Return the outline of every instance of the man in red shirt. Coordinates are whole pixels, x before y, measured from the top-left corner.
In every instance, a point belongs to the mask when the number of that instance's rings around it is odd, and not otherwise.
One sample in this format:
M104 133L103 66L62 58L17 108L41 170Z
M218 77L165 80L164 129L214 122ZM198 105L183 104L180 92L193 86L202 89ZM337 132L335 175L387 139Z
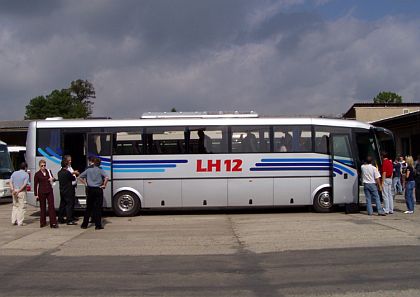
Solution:
M392 185L393 167L392 161L388 158L388 156L386 152L382 152L382 158L383 156L382 163L382 186L383 190L382 194L384 202L384 212L387 214L392 214L393 212L394 205L393 204Z

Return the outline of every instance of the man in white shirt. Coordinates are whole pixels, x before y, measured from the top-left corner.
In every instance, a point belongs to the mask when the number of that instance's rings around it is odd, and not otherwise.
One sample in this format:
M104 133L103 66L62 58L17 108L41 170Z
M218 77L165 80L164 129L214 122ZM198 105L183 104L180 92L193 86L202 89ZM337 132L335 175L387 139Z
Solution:
M368 155L366 163L361 166L363 185L364 183L364 191L366 199L368 215L372 215L373 213L372 203L372 199L375 199L375 203L377 208L378 215L385 216L384 210L381 205L378 189L382 192L382 186L380 180L381 175L376 167L372 165L372 157Z

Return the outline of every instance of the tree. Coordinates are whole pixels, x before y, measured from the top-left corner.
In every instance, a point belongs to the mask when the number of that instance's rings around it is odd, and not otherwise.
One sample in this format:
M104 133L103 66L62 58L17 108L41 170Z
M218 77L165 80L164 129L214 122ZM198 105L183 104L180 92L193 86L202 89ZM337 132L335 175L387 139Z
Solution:
M176 108L173 107L171 110L171 112L177 112Z
M79 118L86 118L92 114L92 108L93 102L88 99L95 98L95 92L93 86L90 82L81 80L71 82L70 89L54 90L47 96L39 96L32 99L26 107L25 119L43 119L47 117Z
M88 81L79 79L75 81L72 81L69 89L68 90L73 97L75 99L79 101L85 105L88 111L89 115L93 114L92 113L92 106L94 103L90 100L88 99L92 98L96 98L96 94L93 85Z
M402 97L399 95L395 93L391 92L379 92L373 99L374 103L402 103Z

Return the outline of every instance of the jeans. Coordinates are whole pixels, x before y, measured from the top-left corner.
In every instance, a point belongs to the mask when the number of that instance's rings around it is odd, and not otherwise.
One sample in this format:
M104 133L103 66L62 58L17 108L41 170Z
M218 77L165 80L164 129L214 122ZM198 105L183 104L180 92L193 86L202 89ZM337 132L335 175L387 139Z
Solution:
M372 199L374 199L378 213L378 214L382 214L383 212L378 191L376 184L370 183L364 183L364 191L366 198L367 206L367 210L369 215L372 215L373 211L372 204Z
M395 177L392 179L393 185L394 195L396 195L398 193L402 193L402 189L401 178L399 177Z
M415 182L413 181L409 181L406 183L405 196L405 197L407 208L410 211L414 211L414 206L413 191L415 186Z
M393 203L392 186L392 179L390 178L385 178L383 184L383 190L382 194L384 203L384 207L385 213L393 213L393 209L394 207Z

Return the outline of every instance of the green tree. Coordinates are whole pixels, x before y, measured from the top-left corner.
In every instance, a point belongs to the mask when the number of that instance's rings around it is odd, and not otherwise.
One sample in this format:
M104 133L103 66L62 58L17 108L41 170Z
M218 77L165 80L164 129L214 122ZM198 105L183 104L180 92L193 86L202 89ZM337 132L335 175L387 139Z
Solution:
M53 90L48 96L39 96L32 99L26 107L25 119L43 119L47 117L80 118L87 118L92 112L92 106L93 102L88 99L95 98L95 92L91 83L87 81L78 80L72 82L70 88L59 90Z
M373 99L374 103L402 103L402 97L399 95L393 92L379 92Z
M177 112L176 108L173 107L171 110L171 112Z
M73 97L75 99L79 101L85 105L88 111L89 115L93 114L92 113L92 106L94 103L89 99L93 98L92 99L96 98L96 94L95 90L93 86L89 81L79 79L75 81L72 81L69 89L68 90Z

